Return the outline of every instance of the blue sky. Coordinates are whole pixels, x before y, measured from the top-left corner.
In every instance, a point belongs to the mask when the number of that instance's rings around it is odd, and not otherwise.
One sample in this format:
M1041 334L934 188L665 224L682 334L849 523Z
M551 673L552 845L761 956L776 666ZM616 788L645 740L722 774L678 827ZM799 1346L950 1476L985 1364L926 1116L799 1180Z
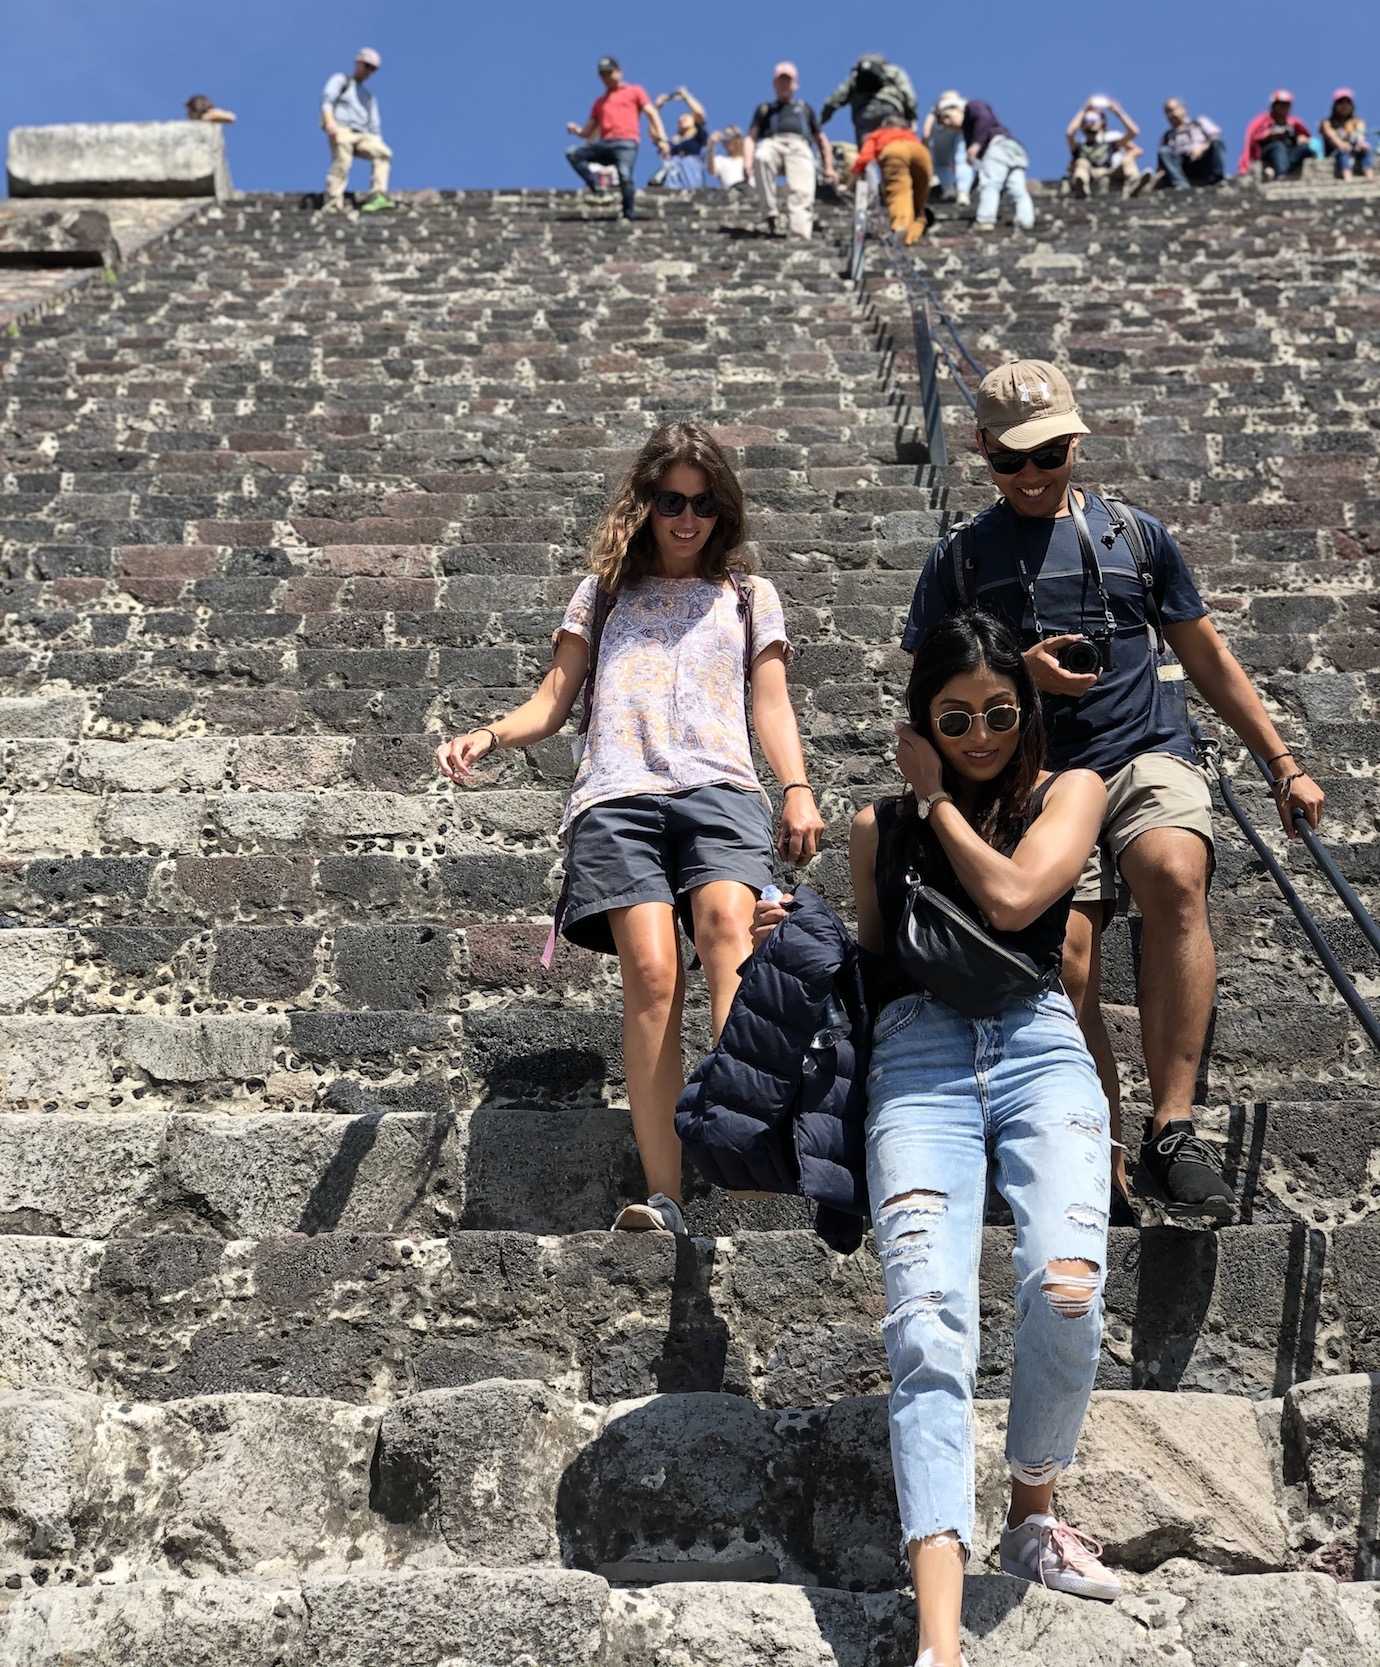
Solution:
M326 74L347 67L357 46L373 45L385 60L375 81L400 188L564 185L573 181L563 157L566 120L583 120L598 88L592 63L607 50L654 94L684 83L706 103L712 123L743 122L768 87L773 61L791 56L801 67L804 95L818 105L859 52L879 49L908 67L924 102L949 85L988 100L1029 148L1038 175L1063 170L1062 130L1077 101L1092 91L1111 91L1146 128L1155 128L1163 96L1174 91L1225 127L1233 164L1243 125L1280 81L1296 92L1298 112L1314 127L1334 84L1355 81L1361 111L1380 127L1380 6L1358 0L1311 15L1295 0L1163 0L1138 8L1080 0L963 0L941 6L878 7L875 28L861 7L798 0L794 7L701 0L675 5L623 0L508 0L507 4L398 0L390 6L323 0L37 0L26 8L12 0L6 24L5 126L61 121L174 118L192 92L205 92L240 116L229 137L232 174L241 189L318 189L327 161L315 111ZM644 145L638 179L650 172L652 149ZM829 132L849 137L847 111Z

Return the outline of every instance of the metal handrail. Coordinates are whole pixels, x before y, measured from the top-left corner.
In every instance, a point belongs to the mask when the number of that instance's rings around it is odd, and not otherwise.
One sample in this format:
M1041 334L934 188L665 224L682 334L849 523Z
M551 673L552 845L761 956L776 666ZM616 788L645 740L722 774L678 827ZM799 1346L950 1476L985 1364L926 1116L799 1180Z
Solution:
M1377 1051L1380 1051L1380 1021L1326 940L1308 905L1301 899L1278 860L1270 850L1237 797L1231 780L1222 767L1220 741L1204 738L1194 722L1192 726L1201 754L1212 770L1226 806L1294 914L1332 982ZM1365 920L1366 936L1374 943L1375 924L1311 831L1307 830L1324 874L1331 868L1340 884L1350 893ZM1261 759L1252 752L1251 756L1270 780ZM1295 823L1307 828L1299 812L1295 812Z
M1304 845L1372 948L1380 956L1380 928L1348 881L1337 866L1334 859L1300 810L1294 808L1292 822ZM1252 750L1251 757L1268 786L1274 784L1267 762Z

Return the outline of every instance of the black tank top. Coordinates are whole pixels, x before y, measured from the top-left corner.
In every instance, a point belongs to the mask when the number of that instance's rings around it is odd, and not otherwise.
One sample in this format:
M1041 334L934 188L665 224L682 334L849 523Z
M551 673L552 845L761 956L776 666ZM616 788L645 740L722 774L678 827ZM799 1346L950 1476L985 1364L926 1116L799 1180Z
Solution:
M915 868L923 880L959 906L999 942L1026 955L1055 979L1062 965L1062 949L1074 888L1062 895L1026 927L1013 931L998 931L988 923L959 880L938 837L928 823L903 813L904 799L899 796L874 803L878 832L875 878L884 942L871 999L875 1012L885 1002L914 992L915 986L894 955L894 944L909 898L906 874ZM1056 772L1031 794L1023 831L1027 830L1043 811L1048 792L1058 778Z

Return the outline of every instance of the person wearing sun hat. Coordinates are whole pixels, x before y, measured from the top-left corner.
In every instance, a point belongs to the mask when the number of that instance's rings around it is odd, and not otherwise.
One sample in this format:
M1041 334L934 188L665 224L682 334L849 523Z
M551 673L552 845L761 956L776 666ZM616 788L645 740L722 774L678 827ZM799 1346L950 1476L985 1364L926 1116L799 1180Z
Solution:
M985 375L976 395L976 445L999 497L996 503L938 541L920 574L901 646L911 654L939 619L977 605L1022 635L1025 662L1042 697L1051 770L1093 769L1104 778L1108 806L1100 840L1075 889L1064 946L1062 975L1112 1109L1112 1140L1122 1141L1117 1067L1100 1009L1100 940L1125 884L1142 917L1139 1017L1152 1106L1141 1147L1136 1189L1156 1199L1161 1214L1220 1224L1230 1219L1236 1202L1214 1152L1193 1133L1192 1110L1197 1073L1215 995L1215 960L1206 907L1214 852L1210 792L1188 721L1186 681L1270 768L1281 823L1292 837L1295 809L1316 828L1325 797L1280 737L1245 673L1217 632L1177 543L1163 524L1147 512L1070 484L1087 426L1065 374L1048 360L1018 360ZM1123 1149L1117 1148L1110 1208L1114 1225L1132 1223Z
M930 149L937 183L945 196L952 197L958 207L969 207L976 171L969 159L961 135L966 101L956 89L943 90L926 116L920 134L921 139Z
M351 165L356 156L370 161L373 166L369 196L360 205L361 214L390 210L396 206L387 195L393 152L383 141L378 100L364 85L382 65L378 51L368 47L358 50L352 72L332 75L324 86L320 121L331 149L332 159L326 182L325 208L335 211L344 211L344 193Z
M1293 93L1278 87L1271 95L1268 109L1255 117L1247 126L1237 172L1246 176L1258 163L1264 182L1299 178L1312 153L1309 143L1310 131L1305 123L1292 113Z
M1363 180L1370 178L1373 149L1367 134L1367 125L1356 111L1354 91L1348 87L1340 87L1333 92L1329 114L1319 125L1326 155L1332 159L1336 178L1343 181L1350 176Z

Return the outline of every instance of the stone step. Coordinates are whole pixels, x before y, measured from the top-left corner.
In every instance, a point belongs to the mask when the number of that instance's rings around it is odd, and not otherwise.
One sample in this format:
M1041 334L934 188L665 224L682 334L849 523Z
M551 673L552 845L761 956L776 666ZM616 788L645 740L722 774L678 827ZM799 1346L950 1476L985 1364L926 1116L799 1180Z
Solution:
M170 1661L219 1667L448 1667L462 1639L467 1667L509 1667L518 1662L560 1662L572 1667L739 1667L748 1660L779 1667L902 1667L914 1658L915 1626L911 1605L896 1594L865 1595L818 1588L698 1582L621 1589L582 1571L449 1569L306 1578L147 1580L122 1586L101 1576L88 1590L52 1589L29 1596L0 1615L0 1640L16 1667L164 1667ZM1310 1650L1337 1661L1361 1660L1375 1646L1377 1586L1339 1585L1322 1573L1174 1579L1110 1606L1065 1599L1003 1575L974 1575L966 1582L964 1648L969 1667L1001 1667L1037 1640L1056 1659L1108 1667L1140 1667L1149 1633L1185 1667L1294 1667Z
M0 1387L69 1388L117 1399L163 1400L235 1391L387 1404L417 1390L461 1387L497 1375L535 1379L578 1398L608 1402L662 1392L729 1391L771 1408L800 1407L882 1392L888 1380L879 1327L884 1305L871 1244L843 1259L807 1231L740 1231L732 1239L696 1240L595 1231L550 1237L473 1229L439 1239L343 1231L228 1241L174 1232L103 1241L18 1234L0 1238ZM1266 1400L1305 1380L1367 1368L1380 1344L1380 1299L1373 1276L1380 1226L1374 1217L1325 1230L1285 1224L1230 1227L1215 1233L1169 1228L1111 1230L1099 1389L1198 1391ZM1013 1317L1010 1230L987 1228L982 1261L980 1399L1008 1395Z
M794 1583L853 1591L893 1591L902 1577L885 1399L871 1396L778 1413L725 1393L665 1394L597 1407L533 1381L490 1380L463 1388L420 1392L384 1408L274 1395L223 1394L160 1402L108 1402L86 1393L38 1388L0 1396L0 1429L11 1452L45 1456L0 1480L6 1534L0 1544L0 1576L33 1593L39 1571L61 1584L104 1571L117 1583L164 1577L308 1577L436 1567L565 1567L637 1584L697 1580ZM1297 1567L1323 1543L1334 1562L1348 1552L1358 1569L1374 1565L1380 1546L1357 1521L1362 1504L1351 1455L1366 1446L1370 1398L1380 1374L1308 1382L1263 1405L1230 1394L1095 1393L1073 1467L1059 1483L1060 1512L1101 1543L1108 1567L1147 1577L1173 1559L1174 1573L1262 1574ZM1005 1401L977 1404L975 1568L993 1569L1007 1493Z
M437 1072L379 1080L356 1068L317 1073L305 1067L272 1071L227 1114L213 1107L168 1112L166 1087L129 1068L109 1109L8 1111L0 1115L0 1233L98 1239L182 1231L239 1240L295 1232L422 1233L505 1230L544 1234L588 1232L610 1223L623 1204L645 1193L626 1110L585 1100L563 1105L538 1102L468 1104L462 1087ZM1370 1099L1217 1104L1197 1108L1197 1131L1219 1151L1246 1224L1335 1228L1380 1219L1380 1186L1371 1173ZM725 1194L707 1186L687 1163L686 1220L700 1238L808 1227L811 1209L802 1199ZM1134 1158L1145 1113L1128 1104L1125 1136ZM1010 1221L1002 1201L994 1193L990 1218Z

